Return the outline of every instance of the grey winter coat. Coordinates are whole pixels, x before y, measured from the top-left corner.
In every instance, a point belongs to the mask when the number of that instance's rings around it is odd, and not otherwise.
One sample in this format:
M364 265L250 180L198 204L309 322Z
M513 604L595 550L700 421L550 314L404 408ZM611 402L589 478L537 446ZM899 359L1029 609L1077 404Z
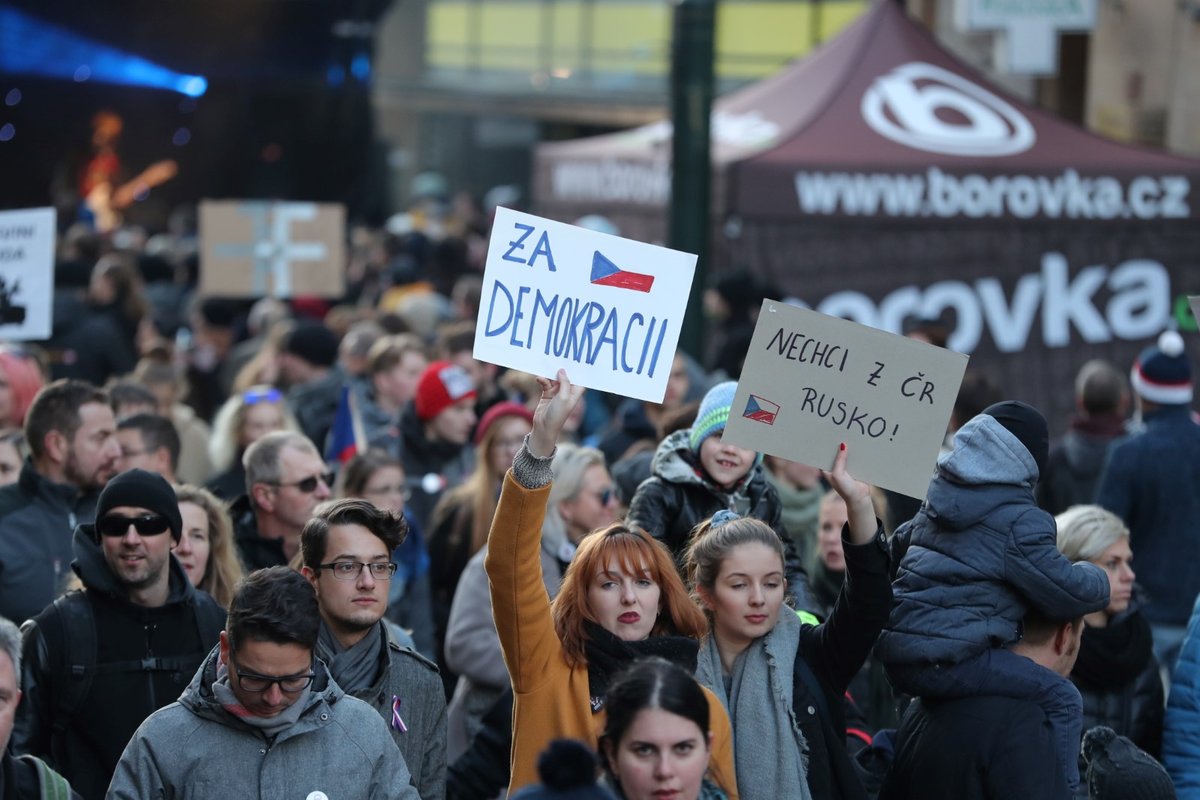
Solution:
M1039 473L1035 461L1018 439L990 416L978 415L957 431L954 449L940 458L926 500L917 516L897 530L893 543L893 564L900 564L893 586L895 601L890 620L875 648L884 664L958 663L989 648L1005 646L1019 639L1021 621L1031 606L1051 619L1074 619L1108 606L1109 582L1102 568L1087 562L1072 564L1057 550L1055 519L1035 505L1033 491Z
M445 639L444 652L447 666L460 677L449 707L448 757L452 762L467 749L480 728L483 717L510 686L510 678L504 662L500 642L493 617L489 585L484 567L487 550L486 545L471 558L463 572L454 595ZM550 598L556 596L564 569L560 557L561 539L548 537L544 532L541 550L542 577Z
M310 797L420 800L416 789L411 786L409 771L378 713L368 705L345 694L330 677L323 663L316 661L317 674L304 711L296 723L269 742L260 731L241 722L217 702L210 687L216 679L219 648L214 648L178 701L156 712L141 725L121 757L107 795L108 800L144 800L148 798L200 799Z
M0 615L19 625L39 612L59 595L72 575L70 566L73 559L72 538L77 525L93 522L99 492L80 493L75 487L50 481L35 470L30 460L26 459L16 484L0 488Z
M412 775L412 782L423 800L442 800L445 796L446 758L446 703L443 685L436 666L413 650L400 645L386 633L387 638L385 656L386 662L372 687L352 694L376 709L385 721ZM393 700L400 698L399 713L407 731L392 723Z

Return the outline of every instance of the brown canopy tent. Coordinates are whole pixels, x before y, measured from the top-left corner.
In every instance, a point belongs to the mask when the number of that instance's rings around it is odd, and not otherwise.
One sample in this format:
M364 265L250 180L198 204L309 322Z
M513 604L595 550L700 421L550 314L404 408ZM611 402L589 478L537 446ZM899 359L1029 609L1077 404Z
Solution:
M805 60L717 102L714 109L714 272L734 265L749 268L788 296L822 311L893 331L910 315L944 318L953 328L950 346L972 355L972 366L994 375L1007 394L1036 403L1058 428L1071 409L1072 374L1089 358L1105 357L1124 367L1163 329L1177 325L1194 330L1185 295L1200 293L1200 162L1108 141L1004 93L941 47L931 35L891 2L878 2L844 33ZM537 213L568 220L590 213L605 214L634 239L663 240L669 181L670 125L663 123L602 137L538 146L534 193ZM1193 359L1200 353L1200 343L1189 337Z

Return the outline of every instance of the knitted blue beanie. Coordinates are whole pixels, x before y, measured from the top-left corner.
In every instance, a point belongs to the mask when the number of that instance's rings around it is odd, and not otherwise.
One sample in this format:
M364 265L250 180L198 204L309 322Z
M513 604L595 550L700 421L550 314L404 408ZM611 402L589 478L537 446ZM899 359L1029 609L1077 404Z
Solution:
M725 429L737 386L736 381L726 381L711 388L704 397L699 408L696 419L691 428L690 435L690 444L693 451L698 453L704 440L713 435L720 435Z

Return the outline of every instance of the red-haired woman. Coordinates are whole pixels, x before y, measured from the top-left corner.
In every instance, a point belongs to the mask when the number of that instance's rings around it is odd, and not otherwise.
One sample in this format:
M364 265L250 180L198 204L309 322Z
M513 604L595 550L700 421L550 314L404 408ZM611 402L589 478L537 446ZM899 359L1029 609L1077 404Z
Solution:
M708 628L704 616L690 598L665 547L644 531L616 523L584 537L565 574L560 592L551 606L541 578L540 539L552 475L550 465L562 426L582 396L583 388L572 386L561 369L556 380L540 379L543 394L534 414L533 428L505 478L489 537L486 565L496 623L515 697L510 793L537 781L536 758L554 738L576 738L595 748L606 718L605 699L609 680L639 656L661 656L694 672L699 638ZM737 797L729 719L719 701L706 690L712 720L713 744L710 778L733 799Z

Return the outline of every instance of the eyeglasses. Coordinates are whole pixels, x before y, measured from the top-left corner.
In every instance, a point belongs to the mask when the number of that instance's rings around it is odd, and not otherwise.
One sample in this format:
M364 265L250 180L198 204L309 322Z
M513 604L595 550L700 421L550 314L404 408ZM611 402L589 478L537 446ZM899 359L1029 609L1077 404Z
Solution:
M167 532L170 526L167 519L159 515L145 515L134 517L128 517L121 515L107 515L96 521L96 529L102 536L113 537L123 537L132 524L139 536L156 536Z
M317 475L313 475L296 482L288 483L268 483L279 488L288 487L293 487L306 494L316 491L319 482L323 483L327 488L332 486L335 478L334 472L328 472Z
M245 405L255 405L261 403L279 403L282 399L282 395L281 391L275 388L268 388L264 389L251 389L242 393L241 398Z
M230 658L235 668L238 685L244 691L257 694L267 692L272 685L278 685L281 691L288 694L298 693L309 687L315 678L315 673L311 670L306 673L281 677L261 675L245 671Z
M397 570L397 564L390 562L373 562L368 564L356 561L336 561L318 565L319 569L329 569L336 579L346 581L356 580L360 575L364 567L369 568L371 574L374 579L383 581L390 580Z

